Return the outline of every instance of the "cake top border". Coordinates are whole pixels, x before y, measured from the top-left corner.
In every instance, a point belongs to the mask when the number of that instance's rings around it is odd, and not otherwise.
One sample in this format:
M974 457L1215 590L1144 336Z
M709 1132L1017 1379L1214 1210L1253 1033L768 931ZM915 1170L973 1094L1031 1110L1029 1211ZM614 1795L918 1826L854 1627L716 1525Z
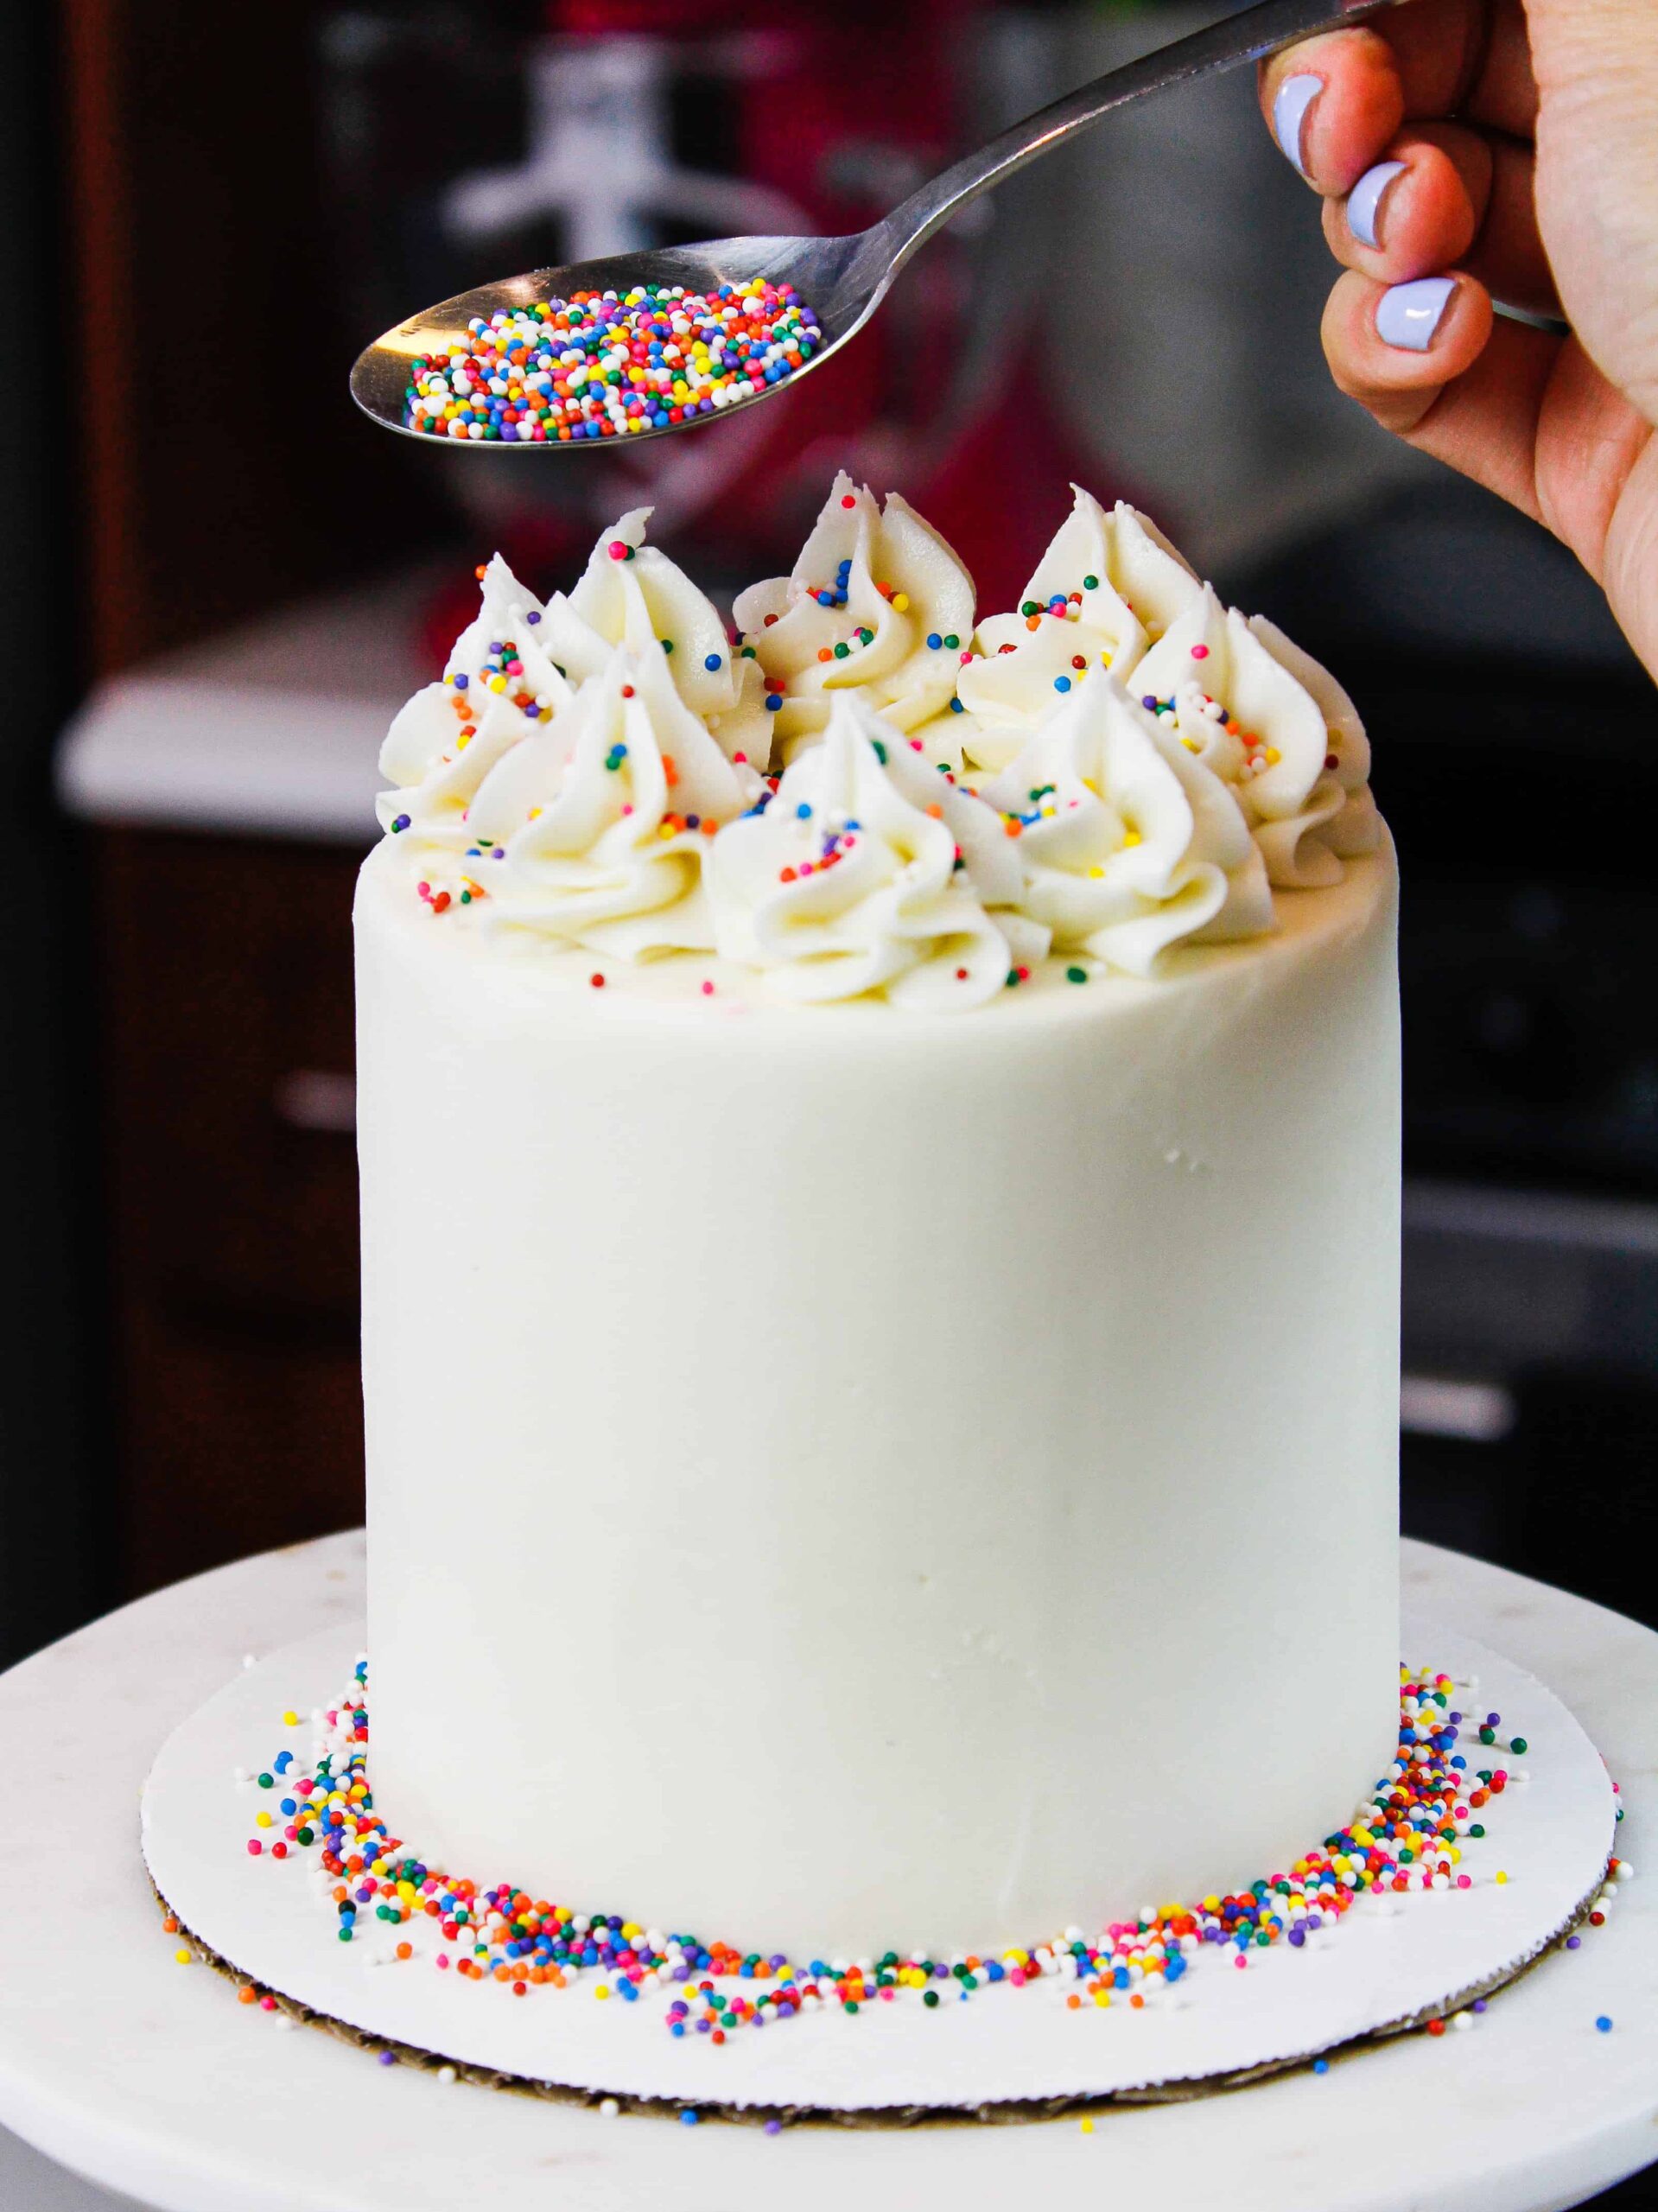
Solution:
M1268 621L1226 607L1149 519L1122 501L1109 512L1081 487L1013 611L977 618L972 579L947 543L896 493L882 499L839 474L791 573L739 594L734 639L704 592L645 536L651 509L633 509L599 538L574 589L539 601L498 555L480 569L480 608L451 648L443 673L399 710L383 747L379 818L412 900L450 928L592 953L628 971L687 954L760 978L765 995L801 1006L871 997L927 1013L982 1007L1054 963L1073 981L1109 971L1154 981L1178 947L1261 939L1278 926L1275 893L1328 887L1381 842L1363 721L1337 680Z

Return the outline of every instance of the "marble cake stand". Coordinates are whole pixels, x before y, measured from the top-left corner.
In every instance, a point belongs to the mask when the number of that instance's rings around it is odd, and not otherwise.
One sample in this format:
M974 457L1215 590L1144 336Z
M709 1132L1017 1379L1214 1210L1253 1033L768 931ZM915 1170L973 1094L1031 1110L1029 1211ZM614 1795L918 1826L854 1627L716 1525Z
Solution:
M230 2003L217 1976L173 1962L135 1848L138 1790L157 1742L254 1653L360 1616L361 1538L348 1535L217 1571L110 1617L0 1679L0 1764L10 1796L0 1848L0 2120L89 2178L170 2212L352 2212L372 2202L402 2212L634 2211L657 2199L697 2212L783 2190L798 2212L837 2212L849 2201L1000 2208L1023 2194L1047 2202L1153 2203L1207 2212L1557 2212L1658 2157L1658 1878L1625 1887L1608 1924L1505 1993L1470 2036L1403 2038L1334 2066L1186 2104L1105 2111L1093 2121L881 2132L803 2128L771 2139L751 2129L621 2119L435 2082ZM1565 1698L1604 1752L1628 1808L1618 1847L1639 1867L1658 1820L1658 1637L1584 1602L1457 1555L1410 1544L1404 1567L1412 1601L1524 1665Z

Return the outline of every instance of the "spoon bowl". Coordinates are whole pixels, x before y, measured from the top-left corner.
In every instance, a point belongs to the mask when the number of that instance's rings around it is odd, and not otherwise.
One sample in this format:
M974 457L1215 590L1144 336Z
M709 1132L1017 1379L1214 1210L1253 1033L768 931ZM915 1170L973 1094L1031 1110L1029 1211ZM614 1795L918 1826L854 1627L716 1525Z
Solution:
M730 402L719 412L725 416L787 389L831 356L871 316L894 274L880 241L891 217L870 230L842 237L785 236L740 237L635 252L524 273L459 293L385 333L360 355L352 371L351 387L355 402L379 424L423 442L452 445L414 427L408 418L411 362L465 345L472 321L585 292L623 291L641 286L677 287L703 295L750 281L788 282L817 317L823 343L783 382ZM697 426L709 417L696 422L645 428L627 436L627 446ZM490 442L490 452L570 450L551 441L544 445ZM461 449L471 449L472 441L455 441Z
M912 254L973 199L1113 111L1183 83L1267 55L1300 39L1350 24L1412 0L1259 0L1257 4L1106 74L1036 112L933 178L867 230L842 236L741 237L625 254L515 276L456 295L388 331L360 355L351 374L353 397L377 423L426 442L440 442L409 420L412 362L465 344L470 321L584 292L623 293L641 286L680 286L697 294L758 279L789 285L816 316L824 342L791 373L706 416L629 432L626 443L701 427L772 397L829 359L866 323ZM555 453L576 450L587 439L501 442L442 439L446 449Z

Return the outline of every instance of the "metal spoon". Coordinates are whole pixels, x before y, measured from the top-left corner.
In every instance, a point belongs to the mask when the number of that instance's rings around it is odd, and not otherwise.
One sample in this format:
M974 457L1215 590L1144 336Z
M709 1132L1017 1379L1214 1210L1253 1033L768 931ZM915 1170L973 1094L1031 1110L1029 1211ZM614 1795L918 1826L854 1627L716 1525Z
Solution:
M367 414L384 426L435 445L439 441L410 428L405 416L410 362L464 342L469 320L583 291L621 291L637 285L678 285L697 293L756 279L790 283L816 314L825 342L791 376L709 416L630 435L627 445L721 419L780 392L830 358L869 320L907 259L969 202L1114 110L1202 76L1261 58L1300 39L1350 24L1408 0L1261 0L1259 3L1104 75L1034 113L928 181L869 229L846 236L741 237L604 257L569 266L530 271L459 294L387 332L359 356L350 376L353 396ZM444 439L443 449L552 453L603 448L597 442L490 442Z

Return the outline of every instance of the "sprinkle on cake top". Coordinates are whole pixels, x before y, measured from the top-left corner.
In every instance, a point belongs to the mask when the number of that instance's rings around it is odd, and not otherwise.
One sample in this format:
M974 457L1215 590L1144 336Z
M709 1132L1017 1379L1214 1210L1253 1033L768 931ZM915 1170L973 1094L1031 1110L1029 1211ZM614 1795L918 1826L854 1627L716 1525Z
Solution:
M1154 977L1180 947L1262 937L1275 926L1274 893L1329 886L1380 840L1363 727L1342 687L1267 620L1226 608L1145 518L1123 503L1109 512L1081 489L1014 611L975 620L972 582L952 549L895 493L883 502L840 475L791 574L739 594L734 637L705 594L645 537L649 509L634 510L601 536L575 589L543 604L498 556L480 570L480 611L453 647L444 673L400 711L384 744L380 817L416 901L450 925L589 951L623 962L710 952L795 1003L880 996L898 1006L949 1011L987 1005L1050 960L1076 982L1103 970Z

